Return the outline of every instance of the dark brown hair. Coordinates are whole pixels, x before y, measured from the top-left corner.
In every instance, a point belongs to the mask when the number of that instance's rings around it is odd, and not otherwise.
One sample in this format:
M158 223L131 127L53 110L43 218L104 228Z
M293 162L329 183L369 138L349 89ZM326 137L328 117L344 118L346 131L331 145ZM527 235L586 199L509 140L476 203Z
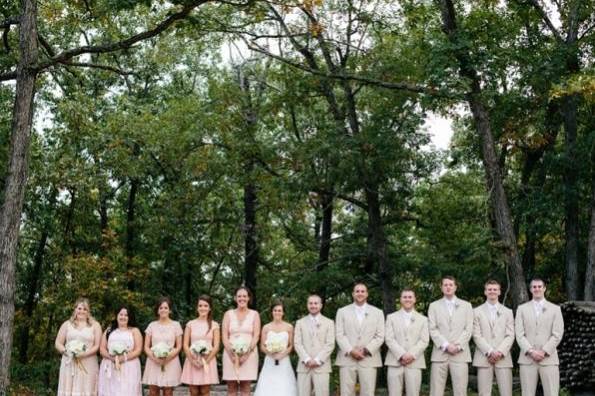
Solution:
M170 298L166 296L163 296L158 299L156 304L154 308L154 312L158 317L159 313L159 309L160 307L163 303L167 303L171 313L172 307L172 302Z
M414 291L413 289L409 287L406 287L402 289L400 295L401 295L405 292L410 292L414 294L415 297L416 295L415 289Z
M485 282L484 287L488 286L489 285L497 285L501 287L501 283L494 279L490 279Z
M212 300L210 296L206 295L200 295L197 300L197 315L198 313L198 303L201 301L208 303L210 309L207 315L207 319L208 327L207 334L209 333L212 327L212 321L213 309Z
M249 300L249 304L252 301L253 297L251 290L246 286L241 286L237 288L236 288L234 292L234 297L236 296L239 291L244 290L247 292Z
M442 284L444 280L450 280L454 282L455 286L458 286L458 283L455 277L451 275L444 275L446 276L442 276L441 280L441 284Z
M271 314L275 307L280 306L282 307L283 311L285 311L285 307L283 302L281 300L277 299L275 301L274 299L270 307L270 309Z

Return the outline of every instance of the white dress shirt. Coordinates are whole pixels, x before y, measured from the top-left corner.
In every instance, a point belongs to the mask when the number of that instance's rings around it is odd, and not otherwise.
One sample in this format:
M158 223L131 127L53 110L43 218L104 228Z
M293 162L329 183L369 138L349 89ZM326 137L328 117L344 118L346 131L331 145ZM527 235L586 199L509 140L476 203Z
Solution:
M412 318L413 310L409 312L408 312L404 310L402 312L403 321L404 321L406 327L409 327L412 321Z
M533 300L532 299L533 303L534 310L536 317L538 317L542 314L544 309L544 305L545 299L540 299L542 300Z
M366 315L367 307L367 303L364 303L364 304L360 306L356 304L355 305L355 311L357 319L360 325L362 323Z

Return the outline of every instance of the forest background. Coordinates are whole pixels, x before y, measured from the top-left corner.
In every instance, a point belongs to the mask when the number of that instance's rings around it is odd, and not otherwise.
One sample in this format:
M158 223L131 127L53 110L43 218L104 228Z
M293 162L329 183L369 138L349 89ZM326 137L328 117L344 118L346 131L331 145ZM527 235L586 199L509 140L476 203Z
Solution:
M458 295L478 305L486 278L496 278L504 284L503 303L515 307L528 299L526 281L535 274L546 278L551 301L593 300L595 283L595 57L595 3L591 0L200 0L196 1L108 0L7 0L0 5L2 36L0 63L0 191L0 395L11 386L39 391L55 387L59 360L52 346L59 325L70 316L76 297L89 297L93 315L105 326L122 300L136 308L142 327L152 320L152 306L157 296L168 295L175 301L174 318L185 322L193 317L198 294L213 295L216 320L231 306L234 287L244 283L255 292L254 306L268 319L267 307L273 298L283 298L290 322L304 314L307 294L315 291L326 299L325 313L332 317L339 306L349 303L354 279L369 284L372 304L394 312L400 287L415 287L421 312L439 295L439 276L453 273L460 281ZM437 116L452 120L454 134L447 150L432 146L427 119Z

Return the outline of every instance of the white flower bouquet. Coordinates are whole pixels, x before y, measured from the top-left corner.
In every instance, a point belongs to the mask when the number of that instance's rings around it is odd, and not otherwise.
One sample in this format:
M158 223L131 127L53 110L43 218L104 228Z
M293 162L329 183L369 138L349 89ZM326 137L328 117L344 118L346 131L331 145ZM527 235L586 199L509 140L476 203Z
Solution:
M250 346L249 342L244 338L242 337L236 337L238 338L234 338L231 342L231 345L233 353L239 356L241 356L249 352Z
M121 366L120 360L120 356L124 356L126 360L126 355L129 351L129 348L124 344L120 342L113 342L115 343L111 343L108 349L108 353L113 356L115 356L115 366L117 370L120 370Z
M205 340L199 340L195 342L190 346L190 351L197 356L202 356L207 355L211 352L212 348L210 344Z
M288 345L287 340L281 337L276 337L275 334L269 334L265 342L265 346L268 352L274 354L282 352L286 350ZM275 365L279 365L279 361L275 358Z
M201 360L202 366L205 371L206 375L208 375L209 369L205 358L212 350L211 344L205 340L198 340L190 345L190 350L195 356Z
M156 358L161 359L167 358L173 349L165 343L161 342L157 344L152 346L151 349ZM162 364L161 367L161 371L165 371L164 364Z
M64 355L68 357L69 362L73 360L77 368L78 368L86 374L87 370L80 360L80 355L86 351L87 347L85 343L79 340L72 340L65 343L65 348ZM71 374L74 375L74 372Z
M234 367L236 374L238 382L239 382L239 376L240 356L244 355L248 353L250 349L250 342L243 337L237 337L231 340L231 348L234 355Z

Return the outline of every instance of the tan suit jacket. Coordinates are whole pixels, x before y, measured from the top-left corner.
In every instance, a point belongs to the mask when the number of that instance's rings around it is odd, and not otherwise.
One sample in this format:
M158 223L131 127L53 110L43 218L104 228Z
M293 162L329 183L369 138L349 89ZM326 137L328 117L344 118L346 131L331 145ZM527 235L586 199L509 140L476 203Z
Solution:
M294 347L299 357L297 368L298 373L311 371L315 373L329 373L332 371L330 358L335 346L335 330L333 321L320 314L318 318L318 324L314 325L309 315L298 320L295 327L294 338ZM315 359L323 363L321 366L314 369L308 369L303 363L309 359Z
M429 344L429 336L428 321L426 317L413 310L410 326L406 326L403 317L403 311L402 309L387 316L385 330L385 340L388 350L385 361L385 366L402 366L399 360L406 352L414 355L416 359L405 367L422 369L426 368L424 355L424 351Z
M368 304L366 314L361 324L358 321L355 309L355 304L351 304L341 308L337 312L335 324L336 328L336 339L339 349L335 364L338 366L355 366L372 368L382 366L382 362L380 352L380 348L384 341L384 314L380 309ZM348 354L356 347L365 347L372 355L358 362Z
M456 298L455 307L451 316L449 312L444 298L431 303L428 310L429 332L434 345L431 356L431 362L444 362L448 361L461 363L466 362L471 362L471 355L469 347L469 341L472 337L473 325L473 308L469 302ZM443 351L440 347L447 342L450 344L457 344L461 346L462 351L455 355L451 355Z
M564 324L561 312L560 307L546 300L544 306L542 313L537 317L534 309L533 300L519 306L517 312L515 323L515 329L517 342L521 350L518 361L519 364L535 364L534 360L530 357L526 355L529 350L534 349L539 349L545 351L549 356L537 364L543 366L559 364L557 347L561 340L564 332Z
M492 367L486 355L491 351L500 351L505 357L492 366L500 368L512 368L513 366L510 349L514 341L514 320L512 310L498 303L495 321L491 320L490 313L487 302L474 309L473 339L476 346L473 361L473 366L478 367Z

